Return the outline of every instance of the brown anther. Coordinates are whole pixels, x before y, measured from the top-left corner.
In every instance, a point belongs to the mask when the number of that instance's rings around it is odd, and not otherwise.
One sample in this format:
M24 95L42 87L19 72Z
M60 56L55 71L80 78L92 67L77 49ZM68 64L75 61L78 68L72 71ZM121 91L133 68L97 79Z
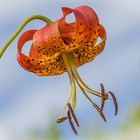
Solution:
M77 132L71 119L71 116L69 110L67 113L68 120L73 131L77 136Z
M77 119L75 114L72 108L70 103L67 104L70 112L77 126L79 127L79 124L78 119Z
M68 117L63 117L56 120L57 123L61 123L65 121L67 118Z
M112 96L115 108L115 115L117 115L118 111L118 105L117 100L114 94L110 91L107 92Z
M98 105L94 103L93 106L94 108L95 106L95 108L99 113L102 119L106 122L107 122L106 118L102 111L98 106Z
M105 97L105 91L104 86L101 82L100 86L101 88L101 112L103 110L105 102L104 95Z
M102 118L105 122L107 122L106 118L102 111L99 112Z

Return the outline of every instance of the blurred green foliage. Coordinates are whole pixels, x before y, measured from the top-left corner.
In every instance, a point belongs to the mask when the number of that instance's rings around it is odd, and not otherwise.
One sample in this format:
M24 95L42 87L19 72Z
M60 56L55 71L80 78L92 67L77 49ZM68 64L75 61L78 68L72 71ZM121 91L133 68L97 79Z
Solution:
M126 131L132 129L134 128L132 127L135 127L140 126L140 105L136 105L136 107L132 109L131 108L131 112L129 112L129 116L126 120L122 127L122 129Z
M79 139L84 140L103 140L118 140L116 139L122 140L126 140L131 139L131 136L136 135L135 137L138 138L140 137L139 133L138 135L136 131L136 130L140 130L140 105L137 105L135 108L130 111L128 117L127 117L125 122L121 125L121 127L116 130L114 130L114 132L109 133L100 128L101 131L94 131L95 128L92 129L92 131L88 131L91 130L89 125L89 129L86 129L86 133L84 130L84 134L86 134L81 138ZM30 139L31 140L60 140L62 139L61 134L59 129L59 125L52 119L52 121L50 121L46 128L41 131L32 133ZM78 139L78 136L77 137Z
M60 135L61 137L60 133L59 128L57 124L57 122L56 124L53 118L52 121L48 122L50 123L48 127L47 125L47 128L43 129L45 130L35 131L33 132L30 137L30 140L60 140Z

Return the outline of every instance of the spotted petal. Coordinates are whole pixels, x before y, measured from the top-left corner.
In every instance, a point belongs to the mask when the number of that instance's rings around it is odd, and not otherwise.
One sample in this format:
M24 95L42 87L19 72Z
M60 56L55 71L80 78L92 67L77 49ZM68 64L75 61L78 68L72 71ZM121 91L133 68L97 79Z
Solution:
M75 61L76 66L78 67L86 63L91 61L98 55L102 52L105 46L106 38L106 32L105 28L101 25L99 25L99 37L102 39L100 43L94 46L91 46L89 45L81 47L81 48L74 51Z
M99 32L99 23L98 18L94 10L87 6L83 6L73 9L65 7L62 8L63 12L63 18L60 19L58 25L61 36L66 44L64 50L67 52L69 52L79 48L82 46L90 45L94 46L97 40ZM76 22L70 23L71 24L65 22L66 16L71 13L73 13L75 17Z
M43 55L45 55L50 56L55 54L56 53L60 52L65 45L62 39L61 38L60 34L58 30L58 21L57 21L53 23L52 23L49 25L47 25L42 28L36 32L33 38L33 44L36 48L38 51L39 52Z
M63 61L60 59L62 59L59 55L59 53L57 53L54 55L50 57L44 56L37 51L35 46L33 44L30 51L30 55L28 56L22 53L22 48L25 43L30 40L32 40L33 37L36 31L37 30L29 30L22 34L20 38L19 39L18 44L18 48L17 59L19 63L22 67L28 71L29 71L41 76L54 75L62 73L66 70L65 69L63 66Z
M103 26L99 24L98 18L94 10L87 6L83 6L73 9L64 7L62 8L63 12L63 17L60 19L54 22L49 25L45 25L44 27L39 30L30 30L24 33L23 34L20 38L18 42L18 52L17 59L20 65L25 69L38 75L42 75L43 76L61 74L66 71L65 65L63 61L63 59L61 55L62 53L66 53L73 52L74 56L74 60L77 67L78 67L92 60L103 50L105 43L106 38L106 34L105 30ZM26 55L22 53L22 48L25 43L30 40L34 40L31 47L29 56ZM73 13L75 17L75 22L67 24L65 21L66 16L71 13ZM95 44L98 38L99 35L102 39L102 41L99 45L95 46Z

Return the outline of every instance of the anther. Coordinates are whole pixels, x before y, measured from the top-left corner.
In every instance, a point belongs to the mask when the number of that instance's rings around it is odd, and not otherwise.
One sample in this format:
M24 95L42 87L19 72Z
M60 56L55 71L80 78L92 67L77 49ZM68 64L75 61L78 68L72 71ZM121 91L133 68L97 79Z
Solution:
M77 132L71 119L71 116L69 110L67 113L68 120L73 131L77 136Z
M68 107L71 114L77 126L79 127L79 123L73 110L70 104L71 103L68 103Z
M104 95L105 97L105 91L104 86L101 82L100 86L101 88L101 112L103 110L105 102Z
M102 118L105 122L107 122L106 117L104 115L102 111L99 112Z
M110 91L107 92L112 96L115 108L115 115L117 115L118 111L118 105L117 100L114 94Z
M95 107L95 108L99 113L102 119L106 122L107 122L106 118L102 111L98 106L98 104L97 106L94 102L93 107Z
M65 121L67 118L68 117L63 117L56 120L57 123L61 123Z

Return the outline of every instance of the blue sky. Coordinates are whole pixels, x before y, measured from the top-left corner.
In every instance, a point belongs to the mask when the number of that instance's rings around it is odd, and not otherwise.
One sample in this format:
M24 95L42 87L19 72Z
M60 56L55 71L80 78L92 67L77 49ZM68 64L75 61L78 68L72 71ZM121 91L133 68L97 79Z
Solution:
M105 84L106 89L114 92L118 98L119 106L119 114L117 118L113 116L114 110L112 101L106 104L105 113L109 121L107 125L103 123L98 123L105 128L112 128L117 129L117 127L121 122L125 120L130 111L137 105L140 100L140 76L139 72L140 66L140 43L139 39L140 35L140 2L137 0L120 0L116 1L106 0L107 1L99 0L98 1L92 0L66 0L68 1L61 0L55 1L41 0L37 2L33 0L28 1L26 0L22 1L14 0L11 1L5 0L0 2L0 44L1 48L24 19L32 15L37 14L45 15L54 21L62 16L61 6L67 6L73 8L82 5L89 5L96 11L101 23L106 27L107 33L107 40L106 47L103 53L97 57L94 61L85 65L78 69L81 76L86 83L91 87L99 91L99 85L101 82ZM23 135L28 134L31 129L37 127L41 127L52 119L52 116L57 117L69 94L69 83L67 74L51 77L38 77L22 69L18 64L16 60L16 55L17 47L16 45L18 38L10 45L0 61L0 135L0 139L9 140L13 140L15 134ZM78 91L78 99L76 112L81 124L81 133L92 121L93 125L101 121L98 114L95 110L91 110L91 106L86 101L79 89ZM27 25L23 31L30 29L40 29L45 23L38 21L34 21L28 25ZM63 129L66 129L67 135L72 135L67 132L70 128L66 123L65 126L60 125L62 132L65 132ZM88 118L88 122L85 122L85 117Z

